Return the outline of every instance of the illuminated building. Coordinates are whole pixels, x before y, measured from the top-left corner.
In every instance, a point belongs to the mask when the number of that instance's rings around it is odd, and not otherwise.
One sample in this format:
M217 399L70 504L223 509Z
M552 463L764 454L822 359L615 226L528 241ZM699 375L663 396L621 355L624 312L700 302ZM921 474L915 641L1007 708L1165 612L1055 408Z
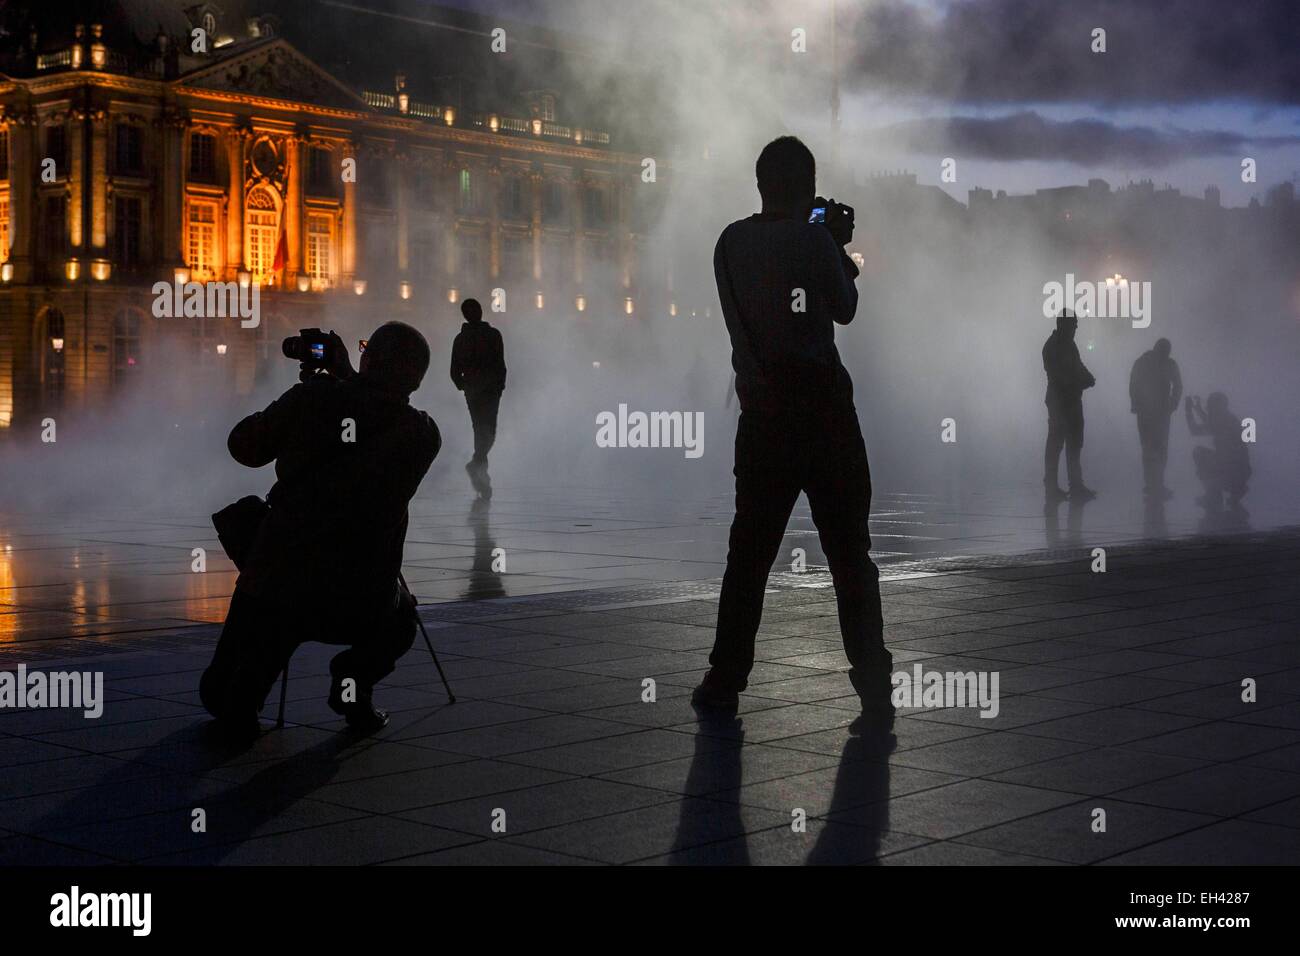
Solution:
M0 50L0 428L107 400L171 355L193 363L193 375L235 394L247 393L278 354L278 340L304 326L339 324L339 315L398 317L424 328L437 320L459 325L456 299L504 287L519 317L544 315L543 304L590 303L585 313L627 318L626 302L654 295L637 286L644 216L635 197L642 157L610 149L610 133L564 121L562 94L548 88L512 94L488 112L460 98L426 99L410 65L378 84L354 88L323 69L287 39L278 18L224 15L215 4L121 3L67 3L30 33L8 21ZM152 286L174 278L196 282L256 282L261 294L260 325L250 330L229 317L154 318ZM206 50L193 52L195 30L201 30Z

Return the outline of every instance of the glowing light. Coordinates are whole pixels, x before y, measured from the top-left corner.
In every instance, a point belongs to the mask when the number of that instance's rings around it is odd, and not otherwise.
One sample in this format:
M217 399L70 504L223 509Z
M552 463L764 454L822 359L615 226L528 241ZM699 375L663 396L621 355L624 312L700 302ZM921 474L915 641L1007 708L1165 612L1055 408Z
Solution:
M91 261L91 275L97 281L106 281L111 274L111 263L105 259L96 259Z
M367 281L362 279L354 280L353 287L354 291L357 296L361 296L365 294L367 287Z
M7 262L0 265L0 281L9 282L12 280L14 272L14 268L12 263Z
M67 260L65 267L65 274L68 281L76 281L80 274L80 264L78 260L74 258Z
M539 118L534 118L531 122L532 131L535 136L539 136L542 134L543 124L542 120Z
M670 316L677 316L678 312L677 307L675 303L670 303L669 312Z
M488 119L488 127L493 132L498 132L500 128L500 118L495 114L491 114Z
M191 273L188 267L182 266L174 268L174 276L176 283L183 285L189 282Z
M578 295L575 300L575 306L578 312L584 312L586 307L586 297L583 295Z
M250 287L252 279L251 274L248 270L242 269L237 272L237 279L239 287L246 289Z
M218 355L225 355L227 352L227 345L224 343L219 343L216 347L216 351Z
M538 291L535 296L535 300L536 308L540 310L544 308L544 294L540 291Z
M51 337L51 347L56 352L60 352L63 350L65 341L63 337Z
M458 302L459 298L459 290L453 287L448 289L448 299L449 303L454 304Z
M593 361L592 363L592 367L596 369L598 369L601 367L601 363L598 361Z
M452 107L447 107L443 109L443 115L444 121L447 126L453 126L455 121L455 109Z
M300 273L297 278L297 289L301 292L307 292L310 288L310 277L304 273Z
M400 297L404 300L410 299L412 294L412 284L408 281L400 281L399 290Z

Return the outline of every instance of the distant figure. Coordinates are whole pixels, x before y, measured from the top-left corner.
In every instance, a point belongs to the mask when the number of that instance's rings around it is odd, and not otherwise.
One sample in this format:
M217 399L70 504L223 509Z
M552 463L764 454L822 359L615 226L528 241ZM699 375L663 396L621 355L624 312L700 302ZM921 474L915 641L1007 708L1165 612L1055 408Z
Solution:
M1129 386L1132 413L1136 415L1141 448L1144 478L1144 494L1166 500L1174 495L1164 484L1171 416L1181 402L1182 386L1178 365L1171 357L1171 344L1167 338L1159 338L1151 350L1144 352L1135 362L1132 368Z
M1248 481L1252 472L1247 444L1241 440L1241 420L1230 410L1226 395L1217 391L1208 397L1206 408L1202 408L1199 397L1189 396L1184 405L1189 430L1193 436L1211 436L1212 446L1197 445L1192 451L1197 478L1203 483L1205 494L1196 502L1210 512L1222 511L1226 500L1229 511L1242 512L1241 500L1248 488Z
M470 298L461 303L461 311L466 321L454 341L451 359L450 376L457 389L464 392L473 427L474 453L465 468L480 499L491 499L492 491L488 467L488 455L495 442L499 406L506 379L502 337L499 331L483 321L482 307L477 300Z
M1096 384L1096 380L1083 364L1074 340L1078 324L1077 318L1067 309L1056 318L1056 329L1049 337L1042 350L1042 358L1048 381L1045 400L1048 412L1048 434L1046 439L1044 484L1047 498L1057 500L1067 497L1080 500L1094 499L1097 494L1083 484L1081 459L1084 431L1082 392ZM1058 485L1059 461L1062 446L1065 450L1069 492L1062 491Z
M418 329L390 321L371 334L354 373L343 340L331 332L329 367L289 389L264 410L247 416L232 429L227 442L231 456L242 465L256 469L275 462L275 480L239 575L216 651L200 682L200 701L232 739L248 740L259 732L257 715L277 677L301 642L314 641L347 646L331 662L328 705L354 729L369 732L388 724L388 715L372 706L372 690L413 643L415 599L399 582L410 501L442 445L434 420L409 402L429 366L430 349Z
M699 710L734 713L753 665L767 577L780 550L788 519L801 492L806 493L834 583L842 639L850 666L849 678L861 701L863 726L892 721L892 659L884 644L878 570L870 555L869 513L872 489L867 455L853 401L852 382L835 346L835 324L849 324L857 312L856 266L843 248L852 238L852 210L815 199L815 159L806 146L793 136L769 142L757 160L756 175L763 211L728 225L715 245L714 271L732 351L740 413L735 448L736 497L710 669L691 699ZM826 224L809 222L814 206L826 208ZM804 309L792 309L792 299L803 301Z

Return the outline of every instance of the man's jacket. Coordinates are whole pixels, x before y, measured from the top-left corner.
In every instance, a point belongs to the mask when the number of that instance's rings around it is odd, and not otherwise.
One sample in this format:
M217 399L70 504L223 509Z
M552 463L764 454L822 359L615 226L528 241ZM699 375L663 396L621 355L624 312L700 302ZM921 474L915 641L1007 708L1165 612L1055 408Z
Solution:
M450 375L455 386L468 394L479 394L501 392L505 387L506 373L502 336L499 331L483 320L475 322L465 322L454 340L451 359Z
M427 414L412 407L406 396L373 387L363 375L344 382L320 375L290 389L263 411L252 414L236 425L228 439L229 452L239 463L256 468L274 461L277 480L266 498L271 509L256 538L236 587L308 613L379 614L393 606L407 525L407 506L442 445L437 425Z
M1048 380L1045 401L1049 404L1079 401L1084 390L1095 385L1095 379L1082 362L1075 341L1058 330L1054 330L1043 347L1042 358Z

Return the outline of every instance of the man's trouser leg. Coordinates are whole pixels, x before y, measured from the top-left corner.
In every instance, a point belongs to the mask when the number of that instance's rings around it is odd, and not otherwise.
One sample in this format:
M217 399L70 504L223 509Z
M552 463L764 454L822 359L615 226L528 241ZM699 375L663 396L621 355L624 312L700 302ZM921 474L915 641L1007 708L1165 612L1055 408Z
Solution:
M797 426L786 425L777 420L742 411L738 425L735 450L736 512L730 530L727 566L722 585L715 642L709 661L716 678L735 690L744 690L753 663L755 639L760 625L766 581L781 544L791 511L800 491L798 446L793 436Z
M1064 409L1065 449L1069 490L1073 491L1083 487L1083 479L1081 465L1081 453L1084 437L1084 421L1081 397L1066 404Z
M270 603L236 588L213 660L202 676L200 683L200 697L206 709L216 718L237 719L260 711L279 673L300 642L299 633L293 621Z
M497 422L501 392L489 392L473 395L466 393L466 399L472 422L474 441L474 462L485 463L495 441Z
M828 419L816 436L805 489L833 581L844 648L851 667L850 680L860 695L887 694L892 658L883 645L883 623L878 569L870 555L869 515L872 490L867 454L855 412L850 409Z
M1144 483L1144 490L1150 493L1158 493L1164 489L1164 474L1167 461L1167 454L1169 430L1169 418L1168 413L1138 413L1138 429L1142 448Z
M396 663L412 646L416 631L414 598L402 588L398 606L391 612L372 620L357 622L355 626L344 625L330 629L326 643L351 645L331 659L330 668L332 678L337 681L350 678L356 681L359 701L369 699L375 685L394 670Z
M1058 403L1050 401L1047 403L1048 419L1048 431L1045 445L1044 460L1044 485L1049 488L1059 487L1058 480L1060 455L1065 443L1065 431L1063 415Z

